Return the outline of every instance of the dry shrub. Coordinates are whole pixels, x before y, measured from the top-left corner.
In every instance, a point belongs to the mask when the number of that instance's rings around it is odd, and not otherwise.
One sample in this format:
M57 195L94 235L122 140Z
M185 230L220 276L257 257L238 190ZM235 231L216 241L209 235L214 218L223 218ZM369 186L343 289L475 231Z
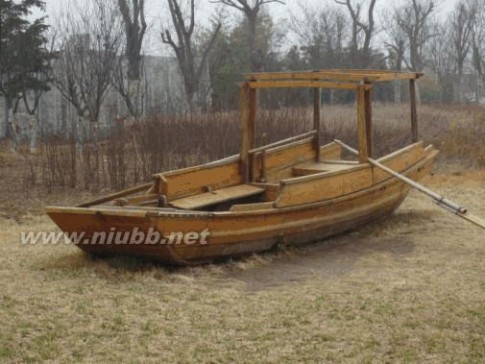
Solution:
M485 113L482 112L471 119L460 122L453 122L450 126L449 132L445 136L441 145L442 152L445 153L449 157L457 158L461 161L466 161L476 167L483 168L485 167Z
M101 139L96 133L88 136L81 147L72 136L65 138L50 138L44 141L40 177L36 179L50 191L53 186L74 187L95 191L106 189L120 189L133 184L150 180L153 173L195 165L239 153L241 117L238 112L219 112L196 115L171 115L146 118L129 125L120 119L111 125L106 137ZM485 148L482 142L485 136L485 113L478 107L463 106L447 107L422 105L419 109L420 134L426 143L432 143L442 150L441 159L460 158L480 166L485 166ZM409 144L411 140L409 105L376 104L373 111L375 156L381 156ZM309 131L313 123L312 110L308 108L283 108L276 110L258 110L256 133L256 144L269 143ZM322 143L327 143L337 138L353 146L357 146L356 113L355 105L323 106Z

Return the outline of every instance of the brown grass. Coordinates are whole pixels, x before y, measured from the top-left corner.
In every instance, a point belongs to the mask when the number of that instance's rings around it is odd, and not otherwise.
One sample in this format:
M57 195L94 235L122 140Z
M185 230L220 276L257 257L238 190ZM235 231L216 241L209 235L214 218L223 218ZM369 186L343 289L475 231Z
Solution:
M414 193L401 209L390 218L359 231L302 249L268 254L224 265L175 270L132 259L91 260L72 246L20 246L17 233L23 229L42 230L53 228L46 217L28 217L22 226L2 221L3 228L0 237L0 270L2 285L0 297L0 361L118 362L289 362L482 362L485 358L485 279L483 233L434 208L431 204ZM485 188L474 183L450 186L450 177L440 175L433 178L429 184L464 202L477 213L484 215Z
M12 181L25 173L17 158L5 153L0 159L3 191L0 221L0 362L249 362L384 362L477 363L485 361L485 250L483 232L440 210L414 191L395 215L358 231L301 249L282 250L221 265L174 270L141 260L126 258L93 260L72 246L21 246L18 233L23 230L54 230L53 224L39 212L41 206L56 199L68 203L88 197L78 191L53 186L52 195L46 195L40 181L35 189L15 185ZM422 106L423 131L427 140L445 148L437 173L426 181L427 185L464 204L475 214L485 216L485 172L452 163L461 161L477 166L476 148L483 148L483 142L454 159L447 144L441 144L442 136L453 130L454 141L469 140L454 132L453 119L460 125L474 119L481 111L446 110ZM406 109L376 108L377 123L394 129L402 126L390 121L397 115L406 115ZM326 110L336 129L346 122L347 109Z

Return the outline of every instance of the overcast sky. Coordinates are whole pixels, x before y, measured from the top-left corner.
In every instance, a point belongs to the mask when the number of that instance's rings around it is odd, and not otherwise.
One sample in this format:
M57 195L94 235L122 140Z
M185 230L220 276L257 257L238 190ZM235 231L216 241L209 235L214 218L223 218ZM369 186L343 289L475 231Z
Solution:
M146 14L151 30L148 37L146 51L149 53L159 53L162 46L159 35L163 23L167 20L166 0L146 0L147 7ZM273 17L279 22L289 18L292 14L299 11L299 4L305 4L305 6L311 6L317 9L329 4L333 3L333 0L286 0L286 6L277 4L268 5L268 9ZM220 12L220 5L213 4L208 0L197 0L196 2L198 11L197 16L206 26L209 22L208 19L216 12ZM54 22L55 18L61 16L62 12L66 10L66 6L71 0L46 0L47 10L47 14L49 17L49 22ZM458 0L437 0L440 16L446 16L447 12L451 11ZM404 0L377 0L376 13L378 14L387 7L396 5ZM237 12L232 11L228 11L228 16L238 16ZM87 0L77 0L82 2ZM362 0L353 0L356 1L364 1Z

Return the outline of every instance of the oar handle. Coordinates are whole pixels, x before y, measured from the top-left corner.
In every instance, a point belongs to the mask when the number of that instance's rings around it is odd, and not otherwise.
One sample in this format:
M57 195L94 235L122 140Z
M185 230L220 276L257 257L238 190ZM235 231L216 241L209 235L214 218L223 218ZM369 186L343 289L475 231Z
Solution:
M368 162L372 165L388 173L394 177L400 180L430 197L435 201L437 205L476 225L485 229L485 221L467 213L467 209L454 202L449 200L424 186L397 172L369 157ZM358 151L339 140L335 139L334 142L355 155L359 155Z

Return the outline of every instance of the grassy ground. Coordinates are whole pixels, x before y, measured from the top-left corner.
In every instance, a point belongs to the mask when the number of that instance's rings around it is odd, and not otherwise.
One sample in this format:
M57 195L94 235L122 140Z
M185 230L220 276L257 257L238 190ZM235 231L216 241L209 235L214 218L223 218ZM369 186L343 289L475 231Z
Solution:
M223 265L169 271L165 268L130 259L92 260L72 246L22 246L19 242L19 230L52 230L52 225L44 216L27 216L21 225L5 220L1 220L0 245L0 362L34 362L48 360L59 362L83 361L122 362L145 361L189 362L194 360L206 362L305 362L320 361L343 362L423 362L476 363L485 361L485 249L483 232L439 210L414 192L396 214L365 229L299 250L277 252ZM428 183L465 203L477 213L485 217L485 188L482 183L485 174L477 172L463 176L436 175Z
M41 190L31 194L21 193L2 200L0 220L0 362L194 362L326 362L485 363L485 241L483 231L441 210L414 191L395 214L364 229L300 249L279 251L219 265L175 270L134 259L92 260L73 246L22 246L19 241L19 231L53 231L54 225L39 212L42 205L52 201L56 196L43 196ZM435 175L425 181L427 185L464 204L475 214L485 217L485 172L441 161ZM90 196L63 192L58 198L66 202ZM3 190L22 191L21 185L13 188L11 180ZM14 176L15 164L7 162L7 168L10 176ZM22 211L23 204L31 207Z

